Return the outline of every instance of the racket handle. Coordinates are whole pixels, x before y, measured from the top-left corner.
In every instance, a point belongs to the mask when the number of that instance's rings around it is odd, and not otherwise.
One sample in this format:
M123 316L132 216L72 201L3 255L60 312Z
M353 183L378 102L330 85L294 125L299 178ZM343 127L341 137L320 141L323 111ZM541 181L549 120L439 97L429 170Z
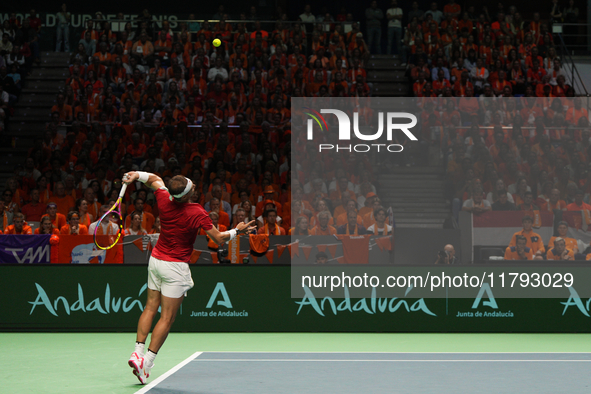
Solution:
M120 191L119 195L119 199L122 199L125 194L126 190L128 185L124 183Z

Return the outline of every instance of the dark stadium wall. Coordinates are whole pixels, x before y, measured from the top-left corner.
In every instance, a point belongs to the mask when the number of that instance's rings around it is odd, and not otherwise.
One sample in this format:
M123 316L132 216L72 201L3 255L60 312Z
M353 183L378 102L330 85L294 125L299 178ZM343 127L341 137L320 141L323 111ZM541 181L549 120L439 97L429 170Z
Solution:
M207 2L195 3L194 7L189 6L184 2L168 2L166 8L162 8L160 3L152 0L148 0L141 2L123 2L112 0L103 0L100 4L94 3L75 4L70 2L66 2L69 11L73 14L94 14L99 11L106 15L121 12L128 14L140 14L144 8L152 14L157 15L186 14L193 13L198 17L210 17L216 12L219 5L223 4L231 16L239 12L247 12L251 5L255 6L260 16L274 16L276 7L281 7L288 15L288 19L294 19L302 13L305 4L311 3L313 14L318 15L324 6L334 17L343 6L349 12L353 14L354 19L364 21L365 9L370 5L371 0L362 1L344 0L337 2L326 0L307 2L283 0L271 1L263 0L245 3L241 1ZM27 13L34 8L39 13L58 13L61 2L49 7L47 2L39 0L30 0L24 5L12 2L4 4L0 17L3 22L6 15L12 12ZM550 0L541 7L539 1L529 0L521 0L517 2L503 2L506 8L512 4L516 4L519 10L525 18L530 18L533 11L542 12L542 18L548 18ZM475 5L478 13L486 5L491 13L497 9L498 2L493 0L485 0ZM412 0L399 0L397 5L406 11L410 9ZM583 1L575 1L581 12L582 17L586 15L587 3ZM378 7L385 11L390 5L390 0L378 0ZM424 11L429 9L431 1L425 0L419 0L419 7ZM437 1L440 11L448 1ZM473 3L462 1L457 2L464 8Z

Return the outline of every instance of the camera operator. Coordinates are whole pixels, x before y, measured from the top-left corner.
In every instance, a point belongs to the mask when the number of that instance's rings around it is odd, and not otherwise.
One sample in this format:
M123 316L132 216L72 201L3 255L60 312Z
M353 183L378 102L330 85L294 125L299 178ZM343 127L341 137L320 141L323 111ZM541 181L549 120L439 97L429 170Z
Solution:
M455 255L455 249L453 245L449 244L445 245L444 249L438 252L438 256L436 261L435 264L460 264L459 260Z

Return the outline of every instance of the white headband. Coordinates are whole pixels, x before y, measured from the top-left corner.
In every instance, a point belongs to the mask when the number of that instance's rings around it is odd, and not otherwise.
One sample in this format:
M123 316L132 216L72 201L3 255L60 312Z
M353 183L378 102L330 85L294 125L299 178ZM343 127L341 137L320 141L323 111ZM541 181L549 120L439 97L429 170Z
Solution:
M187 184L183 192L179 194L175 195L171 195L170 199L172 200L173 197L179 199L186 195L192 188L193 186L193 184L191 180L187 178L184 178L187 180Z

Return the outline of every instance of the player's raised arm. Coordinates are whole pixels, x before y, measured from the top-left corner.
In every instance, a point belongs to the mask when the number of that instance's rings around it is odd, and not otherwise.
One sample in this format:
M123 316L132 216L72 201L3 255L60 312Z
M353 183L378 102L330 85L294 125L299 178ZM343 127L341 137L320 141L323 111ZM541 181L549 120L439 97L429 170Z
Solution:
M232 239L237 235L244 234L250 232L256 228L252 225L256 222L254 220L248 223L239 223L235 229L227 230L229 231L220 232L217 228L213 227L209 230L205 230L206 234L217 244L219 245L228 241Z
M136 181L140 181L150 188L156 190L162 187L165 187L163 180L157 175L151 173L140 171L132 171L125 174L122 179L123 183L130 184Z

